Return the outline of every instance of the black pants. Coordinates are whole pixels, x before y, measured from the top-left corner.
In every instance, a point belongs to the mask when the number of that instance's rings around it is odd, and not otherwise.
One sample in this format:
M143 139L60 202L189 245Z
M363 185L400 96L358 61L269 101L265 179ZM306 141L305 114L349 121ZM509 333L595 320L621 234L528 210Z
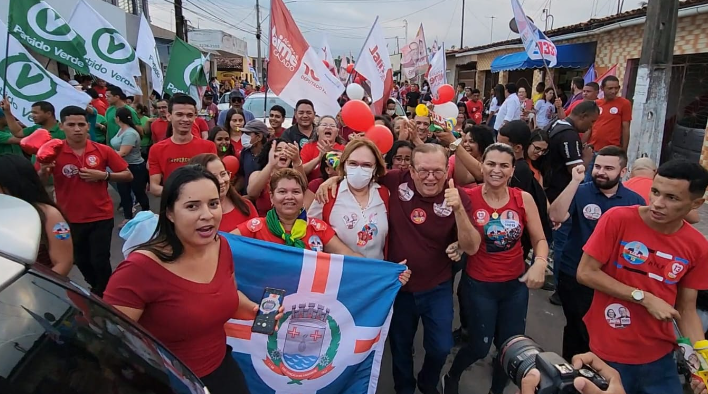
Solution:
M101 297L107 285L112 269L110 263L110 253L112 233L114 222L113 218L104 220L94 222L82 223L70 223L70 228L73 242L74 258L74 262L80 270L86 281L91 287L91 291Z
M457 291L456 290L458 301L459 309L458 313L460 320L460 325L462 329L467 330L467 319L465 318L466 314L465 308L466 302L463 302L464 296L465 286L465 282L464 278L465 274L465 269L468 255L463 253L461 260L457 262L453 263L453 281L458 272L462 271L461 278L458 284Z
M557 290L561 300L566 322L564 329L562 345L562 354L565 359L570 361L574 355L589 352L589 336L583 318L589 309L592 303L594 291L591 289L578 283L575 277L560 271Z
M200 378L211 394L249 394L249 390L242 372L232 355L233 348L227 345L227 349L226 354L219 367L211 373L205 376Z
M138 164L129 164L128 167L133 175L133 180L130 182L117 183L117 187L121 200L121 205L125 219L132 219L133 217L132 209L133 205L133 201L131 193L135 195L136 201L140 204L143 211L149 211L149 200L146 192L146 188L149 178L145 162Z

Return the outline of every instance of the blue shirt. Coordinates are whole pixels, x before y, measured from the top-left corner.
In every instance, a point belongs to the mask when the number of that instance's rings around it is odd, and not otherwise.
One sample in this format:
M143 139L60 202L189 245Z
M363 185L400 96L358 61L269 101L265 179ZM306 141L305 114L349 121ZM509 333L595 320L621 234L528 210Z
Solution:
M225 127L224 125L226 118L226 116L229 111L230 110L223 110L225 111L220 111L218 117L217 121L217 125L222 126L220 127ZM255 117L253 113L247 110L243 109L242 110L244 114L245 123L255 119Z
M572 221L570 231L560 259L560 271L575 277L583 252L582 248L588 240L595 228L601 215L616 206L624 206L645 205L645 199L627 188L620 183L615 195L608 197L601 192L592 181L584 183L579 186L569 209L570 216L568 221Z

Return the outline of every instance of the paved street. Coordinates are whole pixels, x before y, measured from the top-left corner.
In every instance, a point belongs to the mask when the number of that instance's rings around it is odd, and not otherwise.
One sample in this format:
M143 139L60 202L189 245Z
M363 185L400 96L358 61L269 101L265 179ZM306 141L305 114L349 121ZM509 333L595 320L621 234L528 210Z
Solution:
M561 308L550 304L547 299L550 293L542 290L531 291L527 323L527 334L533 338L545 349L549 351L560 352L561 348L562 328L564 324L564 319ZM463 375L460 394L487 394L491 384L491 355L474 365ZM377 394L394 394L393 386L390 354L387 350L383 358L379 384ZM112 242L112 264L114 268L122 261L122 240L118 235L118 225L122 220L122 213L116 210L116 221ZM424 358L422 330L422 324L419 329L415 344L416 353L415 360L417 370L421 366ZM80 283L85 283L78 269L75 266L69 277ZM156 212L159 208L159 200L151 197L151 209ZM708 223L708 209L703 209L701 213L703 223ZM506 390L505 394L512 394L516 392L516 388L511 384ZM117 194L113 189L109 189L115 202L119 200ZM448 364L443 371L448 369L457 348L448 359ZM704 224L704 228L700 227L704 234L708 233L708 225ZM459 326L459 321L456 317L455 327ZM388 335L396 335L393 331ZM455 296L455 303L457 309L457 301Z

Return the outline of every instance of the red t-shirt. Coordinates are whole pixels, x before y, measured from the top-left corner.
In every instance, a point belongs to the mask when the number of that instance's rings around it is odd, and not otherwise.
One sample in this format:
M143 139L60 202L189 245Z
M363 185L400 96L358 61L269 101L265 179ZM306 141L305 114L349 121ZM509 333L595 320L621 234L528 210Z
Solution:
M92 88L97 92L100 101L101 100L105 105L107 109L109 105L106 98L107 87L102 87L97 85Z
M319 154L319 150L316 142L310 142L303 146L300 152L301 159L304 164L309 162L317 158ZM319 170L319 162L308 175L308 182L322 177ZM332 146L336 150L343 151L346 146L336 143Z
M211 153L216 154L216 145L211 141L194 138L189 142L185 144L176 144L170 138L153 145L149 153L148 162L150 175L162 174L164 182L174 170L187 164L191 158L199 154L206 153Z
M480 100L475 101L469 100L464 103L467 109L467 114L469 118L474 120L477 124L481 124L483 111L484 109L483 102Z
M457 240L457 230L455 216L451 209L443 205L444 191L434 197L423 197L417 191L409 171L390 170L377 182L392 191L389 203L389 240L387 261L397 262L407 259L407 266L415 273L401 291L416 292L429 290L452 278L452 262L445 251L448 246ZM462 203L468 215L472 216L472 207L469 197L459 188Z
M108 106L105 102L105 100L101 100L100 98L98 99L92 99L90 105L93 106L100 115L105 116L106 111L108 107Z
M670 305L675 305L678 286L700 290L708 289L708 242L700 232L686 223L674 234L662 234L650 228L639 215L639 206L612 208L602 215L593 233L583 248L584 252L602 263L602 271L625 285L648 292L664 300ZM591 350L604 360L627 364L646 364L657 360L672 351L677 344L672 322L657 320L640 304L621 300L595 290L591 306L584 318L589 333Z
M653 182L653 178L641 177L635 176L626 181L622 182L622 185L638 194L645 199L647 205L649 205L649 198Z
M196 126L200 133L199 134L199 138L201 138L201 132L207 132L209 131L209 127L207 121L201 117L197 116L193 125ZM194 133L194 130L191 132Z
M319 187L323 184L325 180L322 178L318 178L313 180L308 183L308 190L309 190L314 193L316 193Z
M245 222L250 219L258 217L258 213L252 202L249 200L244 198L249 210L249 215L244 215L238 208L234 207L234 209L229 212L223 214L221 222L219 227L219 231L226 232L230 232L237 228L238 225Z
M151 122L151 137L154 145L155 144L164 140L167 138L167 129L170 122L159 118ZM191 130L191 134L197 138L202 139L200 127L196 121L192 124Z
M221 363L226 353L226 336L223 325L238 311L239 299L236 283L234 279L234 266L230 247L227 241L220 235L220 246L218 266L211 283L197 283L183 278L174 274L146 255L134 252L116 268L111 277L104 295L104 301L109 304L143 310L138 323L159 340L182 361L200 378L214 371Z
M286 129L282 126L277 129L278 130L274 129L274 138L279 138L282 136Z
M85 181L80 178L78 171L82 168L105 171L108 166L114 172L121 172L128 168L127 164L112 148L88 140L83 155L76 155L67 144L64 144L60 153L57 157L52 173L54 180L57 202L69 223L86 223L114 218L113 203L108 193L106 181Z
M476 187L469 193L474 210L472 223L480 234L483 241L477 253L468 257L466 268L467 275L476 280L487 282L503 282L517 279L525 272L525 265L522 247L520 240L526 221L525 209L521 190L516 188L508 187L510 198L506 205L496 210L490 207L482 196L482 187Z
M306 234L302 239L305 244L307 249L320 252L324 251L324 246L329 242L336 233L328 224L321 220L314 218L308 218ZM243 236L260 240L284 245L285 241L281 238L277 237L271 233L267 226L265 217L261 217L252 219L237 226L238 229Z
M588 142L593 145L595 151L598 151L604 147L611 145L620 146L621 140L623 122L632 120L632 109L630 101L622 97L617 97L609 102L604 99L598 99L596 102L600 109L600 115L592 128L592 133Z

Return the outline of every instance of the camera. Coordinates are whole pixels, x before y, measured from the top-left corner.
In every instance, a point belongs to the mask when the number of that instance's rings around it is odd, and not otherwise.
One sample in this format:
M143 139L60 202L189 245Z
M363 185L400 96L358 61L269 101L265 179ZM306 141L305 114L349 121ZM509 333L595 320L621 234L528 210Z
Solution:
M575 369L570 363L554 352L545 352L537 343L527 336L520 335L508 339L501 347L499 351L499 360L503 369L509 377L517 386L521 388L521 381L531 369L536 368L540 373L541 379L536 391L539 394L573 394L578 393L573 384L574 379L578 377L584 377L604 391L609 387L608 382L592 368L586 365L579 369Z

